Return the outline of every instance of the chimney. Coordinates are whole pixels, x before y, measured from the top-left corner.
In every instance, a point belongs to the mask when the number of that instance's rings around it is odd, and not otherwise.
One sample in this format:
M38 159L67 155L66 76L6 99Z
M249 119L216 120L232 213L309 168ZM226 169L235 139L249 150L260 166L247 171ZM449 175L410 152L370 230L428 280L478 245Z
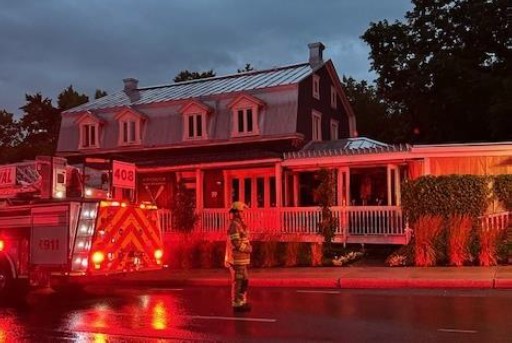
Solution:
M322 64L323 64L323 51L326 47L320 42L314 42L316 43L312 43L308 44L309 50L309 63L311 67L313 69L317 67Z
M138 80L134 78L125 78L124 80L123 78L124 86L124 90L125 94L129 97L131 102L134 102L140 99L140 95L138 89L137 90L138 84Z

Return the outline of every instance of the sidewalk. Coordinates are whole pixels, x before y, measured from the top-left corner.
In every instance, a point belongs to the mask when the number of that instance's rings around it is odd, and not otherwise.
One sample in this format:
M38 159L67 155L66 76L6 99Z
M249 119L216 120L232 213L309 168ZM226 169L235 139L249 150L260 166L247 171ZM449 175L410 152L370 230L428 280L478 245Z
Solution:
M289 287L312 288L365 289L384 289L407 288L436 289L512 289L512 266L496 266L494 267L432 267L428 268L412 267L325 267L303 268L292 267L288 268L261 268L249 270L251 287ZM181 270L163 269L165 270L128 275L123 278L123 282L136 286L159 287L201 286L229 286L229 272L225 269L197 269Z

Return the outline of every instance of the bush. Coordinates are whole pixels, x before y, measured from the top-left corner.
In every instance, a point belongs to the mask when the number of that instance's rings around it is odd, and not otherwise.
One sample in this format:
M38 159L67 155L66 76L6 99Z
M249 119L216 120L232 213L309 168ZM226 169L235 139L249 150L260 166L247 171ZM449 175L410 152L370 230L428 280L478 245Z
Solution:
M310 247L311 261L311 266L322 266L323 264L322 262L323 248L321 243L312 243L308 246Z
M403 246L402 246L397 250L388 256L385 261L385 264L392 267L395 266L410 266L414 265L414 244L408 244Z
M501 245L505 243L504 242L505 230L501 230L494 228L487 228L483 227L478 230L478 235L480 246L480 250L478 255L479 265L484 266L492 266L497 265L498 261L499 253L501 249Z
M512 175L499 175L495 177L493 187L494 193L497 199L502 202L507 210L512 209Z
M259 251L261 264L259 265L262 267L273 267L278 265L278 248L279 242L271 240L261 242Z
M288 242L286 243L285 252L285 257L283 263L284 267L290 267L298 265L298 260L300 247L300 243L298 242Z
M420 217L413 225L414 235L415 266L435 266L442 255L439 252L440 239L443 233L443 218L440 216L435 216L428 215Z
M470 249L472 234L472 219L467 215L463 216L452 216L447 221L447 252L449 263L456 266L462 266L463 264L471 259Z

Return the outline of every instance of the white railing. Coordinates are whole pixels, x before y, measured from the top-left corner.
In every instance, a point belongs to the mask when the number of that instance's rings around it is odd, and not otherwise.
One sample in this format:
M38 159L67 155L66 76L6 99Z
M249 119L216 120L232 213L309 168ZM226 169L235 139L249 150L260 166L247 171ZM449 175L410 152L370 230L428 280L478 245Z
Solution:
M501 213L491 214L480 217L479 218L481 225L482 229L491 229L502 230L507 229L510 223L510 212L503 212Z
M331 208L334 217L338 222L336 234L342 241L346 241L351 236L374 236L405 235L405 224L400 207L390 206L352 206L348 207L335 207ZM317 207L285 207L281 208L247 209L243 215L245 220L253 233L276 233L309 235L318 234L321 217L321 209ZM229 214L227 209L204 209L198 213L199 218L195 231L209 233L224 232L229 224ZM159 210L159 217L160 223L164 232L173 232L171 214L168 210Z

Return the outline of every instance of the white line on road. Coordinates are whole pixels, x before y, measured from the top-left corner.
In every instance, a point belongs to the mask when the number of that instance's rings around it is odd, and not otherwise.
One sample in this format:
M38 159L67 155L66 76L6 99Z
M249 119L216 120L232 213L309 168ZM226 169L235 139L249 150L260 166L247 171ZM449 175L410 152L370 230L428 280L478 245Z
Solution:
M455 333L459 333L474 334L478 332L479 331L473 330L455 329L441 328L437 330L440 332Z
M339 294L342 292L338 291L334 291L318 290L298 290L295 292L300 293L314 293L331 294Z
M273 323L278 321L276 319L266 318L262 318L240 317L235 317L213 316L206 316L196 315L194 316L182 316L184 317L192 319L196 319L215 320L238 321L257 322Z
M157 291L161 292L162 291L182 291L185 289L179 288L152 288L148 290L153 291Z

